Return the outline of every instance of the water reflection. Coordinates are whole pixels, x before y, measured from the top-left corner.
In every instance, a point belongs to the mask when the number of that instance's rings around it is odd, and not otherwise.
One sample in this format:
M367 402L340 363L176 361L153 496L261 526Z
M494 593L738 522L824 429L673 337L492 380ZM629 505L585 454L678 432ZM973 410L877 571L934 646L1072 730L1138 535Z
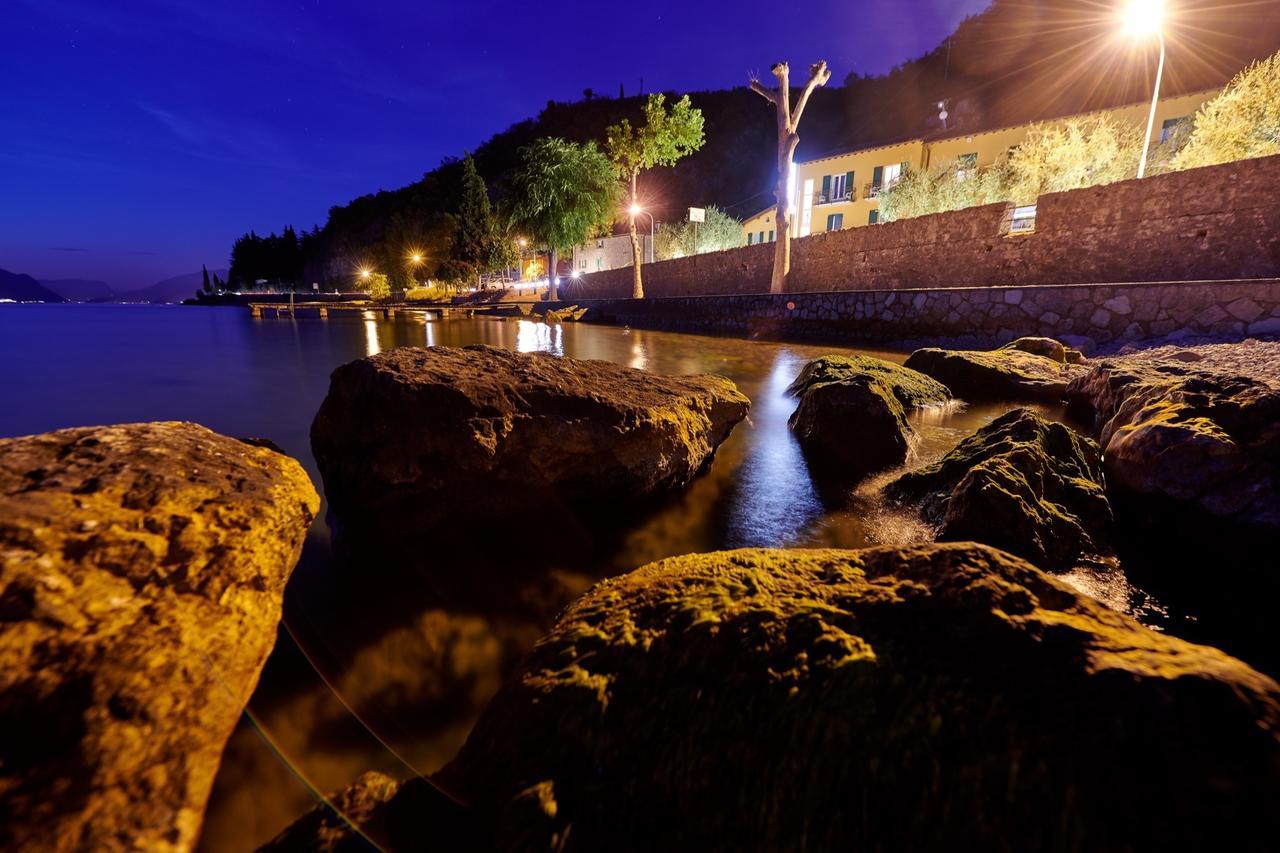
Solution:
M545 352L564 356L564 328L562 324L527 320L518 320L515 350L522 353L535 352Z
M365 340L365 356L371 356L381 353L381 348L378 336L378 324L372 311L366 311L362 313L364 326Z
M766 380L753 400L752 420L747 455L751 463L744 466L730 504L725 547L773 547L795 544L822 514L822 504L814 487L799 446L788 427L788 420L797 402L784 394L807 360L784 348L775 354Z

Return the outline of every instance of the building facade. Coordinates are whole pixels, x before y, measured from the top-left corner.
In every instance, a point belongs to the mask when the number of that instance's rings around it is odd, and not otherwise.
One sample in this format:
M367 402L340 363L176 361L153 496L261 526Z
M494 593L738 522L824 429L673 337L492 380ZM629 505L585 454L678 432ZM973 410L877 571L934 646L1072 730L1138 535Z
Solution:
M891 144L845 152L796 164L790 184L792 223L792 236L798 237L878 223L879 217L878 193L893 184L906 169L921 170L943 164L955 164L958 174L990 165L1023 141L1034 124L1060 124L1087 116L1104 115L1116 121L1145 126L1151 103L1146 102L1051 120L934 139L913 139ZM1182 122L1190 119L1203 103L1217 94L1219 90L1209 90L1161 100L1158 104L1152 146L1164 141ZM761 234L775 237L773 205L743 222L743 244L762 242Z
M583 274L632 266L633 260L632 247L629 235L617 235L589 240L573 248L572 268L573 274ZM646 262L652 257L651 236L643 233L640 237L642 257Z

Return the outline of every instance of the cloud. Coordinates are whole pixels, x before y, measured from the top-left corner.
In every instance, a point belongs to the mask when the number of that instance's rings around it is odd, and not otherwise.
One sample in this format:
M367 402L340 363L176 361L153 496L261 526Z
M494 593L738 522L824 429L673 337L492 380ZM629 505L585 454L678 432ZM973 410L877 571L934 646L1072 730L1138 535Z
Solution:
M54 247L49 247L49 251L62 252L87 252L91 250L79 247L66 247L56 246Z

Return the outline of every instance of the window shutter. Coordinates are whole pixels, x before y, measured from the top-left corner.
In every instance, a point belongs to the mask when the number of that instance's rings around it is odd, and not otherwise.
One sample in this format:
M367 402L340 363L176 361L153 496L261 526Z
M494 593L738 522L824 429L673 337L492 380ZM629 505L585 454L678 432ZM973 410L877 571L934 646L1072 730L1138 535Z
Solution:
M873 172L873 176L872 185L875 187L881 187L883 180L883 166L875 166Z
M748 246L753 245L754 239L754 232L747 232L747 238L746 242Z
M831 191L832 175L824 175L822 181L821 200L825 202L831 200Z
M771 230L768 232L769 236L768 238L769 242L773 242L775 238L775 234L774 230Z
M851 200L855 198L856 194L854 188L854 171L847 171L845 178L845 192Z

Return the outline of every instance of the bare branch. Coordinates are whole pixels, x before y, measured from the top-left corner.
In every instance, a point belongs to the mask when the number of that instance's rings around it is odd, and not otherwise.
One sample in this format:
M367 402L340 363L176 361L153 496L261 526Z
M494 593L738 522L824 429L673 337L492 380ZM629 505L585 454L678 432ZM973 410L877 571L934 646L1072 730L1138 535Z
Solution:
M821 61L811 66L810 77L798 101L791 118L791 128L797 127L808 100L814 89L827 83L831 76L826 61Z
M750 79L750 89L763 97L772 103L777 103L777 97L774 91L766 87L756 79Z

